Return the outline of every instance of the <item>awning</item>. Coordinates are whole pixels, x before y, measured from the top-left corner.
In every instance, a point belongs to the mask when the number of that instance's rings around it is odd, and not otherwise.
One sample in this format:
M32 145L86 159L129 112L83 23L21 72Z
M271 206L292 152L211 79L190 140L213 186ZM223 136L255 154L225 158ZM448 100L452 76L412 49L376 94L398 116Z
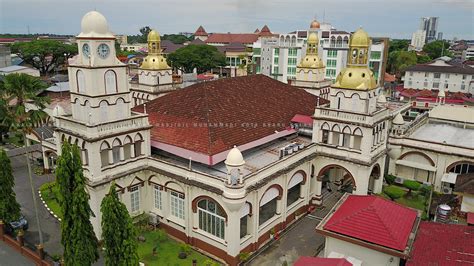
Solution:
M442 176L441 180L442 182L451 183L449 184L454 184L456 183L456 179L458 175L457 173L446 173Z
M398 160L397 159L396 164L401 165L418 169L427 170L425 171L435 172L436 170L436 168L430 165L419 163L411 161L405 160Z

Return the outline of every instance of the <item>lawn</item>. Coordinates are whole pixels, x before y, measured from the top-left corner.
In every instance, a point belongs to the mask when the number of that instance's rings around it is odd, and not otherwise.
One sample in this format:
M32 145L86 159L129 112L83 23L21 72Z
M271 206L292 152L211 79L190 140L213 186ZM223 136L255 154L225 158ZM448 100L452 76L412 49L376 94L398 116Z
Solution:
M178 258L178 254L180 253L182 244L173 239L169 238L164 231L156 230L141 230L140 236L145 237L145 242L139 242L138 252L140 261L148 265L178 266L183 265L192 265L193 258L197 260L197 265L209 266L220 265L220 264L198 252L189 248L189 254L186 259L182 259ZM153 254L153 247L157 247L155 257Z
M407 196L408 190L402 186L394 185L390 185L383 188L386 189L402 190L404 192L403 193L401 197L396 199L395 202L396 202L405 206L423 211L424 214L426 211L425 201L426 203L427 199L419 192L421 191L412 191L411 196L409 197ZM378 195L386 199L390 200L390 198L386 193L382 192L382 193Z
M60 206L58 202L59 189L55 182L49 182L51 183L46 183L42 185L41 185L40 189L42 196L43 199L54 214L55 214L60 218L62 218L62 215Z

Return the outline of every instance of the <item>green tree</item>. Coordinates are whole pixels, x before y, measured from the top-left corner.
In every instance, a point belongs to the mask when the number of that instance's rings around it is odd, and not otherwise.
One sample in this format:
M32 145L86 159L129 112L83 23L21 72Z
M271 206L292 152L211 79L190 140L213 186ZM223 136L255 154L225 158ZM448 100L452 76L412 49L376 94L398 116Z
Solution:
M430 58L434 59L438 58L442 56L447 56L452 57L452 53L447 50L450 46L449 42L442 40L437 40L439 41L434 41L426 44L423 48L423 52L425 52Z
M409 189L407 196L411 196L411 192L419 189L421 185L419 182L412 180L406 180L403 182L403 186Z
M16 220L20 217L20 206L16 199L16 195L13 189L14 185L14 178L12 173L12 169L10 160L4 150L0 150L0 213L0 220L6 223Z
M63 215L61 222L61 231L62 237L61 242L64 248L64 259L66 265L91 265L99 258L98 247L98 242L93 229L90 219L94 215L89 205L89 195L86 190L85 185L85 178L82 171L82 165L79 148L75 145L72 145L67 142L62 142L61 154L57 160L56 177L59 187L60 194L59 201Z
M429 62L433 59L431 58L427 55L417 55L417 63L420 64L424 64Z
M394 51L407 51L410 43L410 40L398 39L396 40L391 40L389 44L389 53L393 52Z
M389 63L389 72L398 76L396 77L401 77L406 69L407 68L413 65L417 64L417 57L415 52L413 51L394 51L389 54L388 65Z
M102 237L105 249L105 264L108 266L116 266L138 265L138 260L139 260L137 251L136 230L132 222L132 220L126 207L119 199L117 193L115 183L112 183L108 193L101 202L102 222Z
M168 40L174 43L175 44L182 44L188 41L194 40L186 37L186 36L178 34L164 34L161 39L164 40Z
M404 194L405 192L401 188L392 185L384 188L383 191L392 201L394 201L399 198L401 198Z
M2 110L4 116L0 118L1 125L12 131L18 131L22 133L25 147L28 148L28 141L26 141L26 135L31 132L34 127L41 124L48 115L43 110L49 101L49 97L40 96L40 93L48 86L38 78L22 73L13 73L5 76L0 84L0 98L3 105ZM25 154L29 180L33 199L33 204L35 212L40 244L43 244L43 240L37 207L36 194L33 184L29 152Z
M140 43L146 43L147 41L147 37L149 33L152 29L148 26L144 26L146 27L139 28L141 29L139 30L141 34L139 39Z
M203 73L217 67L226 65L225 58L223 54L218 51L216 47L211 46L207 45L189 45L178 49L174 52L168 55L167 60L170 65L177 68L182 70L187 73L191 73L195 67L199 73Z
M40 70L41 75L45 75L55 70L59 66L65 63L66 60L76 54L77 54L77 46L75 45L65 44L61 42L53 40L36 40L29 42L19 42L12 45L11 49L13 53L16 53L27 63Z

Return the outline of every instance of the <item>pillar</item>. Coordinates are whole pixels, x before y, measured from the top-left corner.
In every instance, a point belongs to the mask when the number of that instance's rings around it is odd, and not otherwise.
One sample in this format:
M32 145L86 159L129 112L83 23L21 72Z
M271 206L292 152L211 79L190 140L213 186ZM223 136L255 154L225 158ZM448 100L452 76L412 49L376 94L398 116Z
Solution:
M350 142L349 146L352 150L354 147L354 135L350 135Z
M240 211L235 211L237 212L228 212L227 223L226 237L227 243L227 252L230 256L235 257L239 255L240 251Z
M50 168L51 170L51 168L49 164L49 159L45 152L42 152L43 157L43 161L44 167L45 172L49 171Z
M119 157L120 161L124 161L125 160L124 153L124 147L122 146L120 146L119 151Z
M110 165L114 163L113 158L113 152L112 148L108 150L108 160Z
M333 144L333 132L331 131L329 131L328 140L328 144ZM321 135L322 137L322 134Z

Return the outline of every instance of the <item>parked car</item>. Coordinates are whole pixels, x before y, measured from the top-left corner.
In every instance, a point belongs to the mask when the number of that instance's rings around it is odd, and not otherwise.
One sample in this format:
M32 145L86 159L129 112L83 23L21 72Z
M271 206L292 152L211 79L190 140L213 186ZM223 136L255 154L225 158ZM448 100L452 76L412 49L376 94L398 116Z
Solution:
M20 218L16 220L9 223L6 227L7 234L12 232L20 229L27 230L28 228L28 222L24 216L20 216Z

